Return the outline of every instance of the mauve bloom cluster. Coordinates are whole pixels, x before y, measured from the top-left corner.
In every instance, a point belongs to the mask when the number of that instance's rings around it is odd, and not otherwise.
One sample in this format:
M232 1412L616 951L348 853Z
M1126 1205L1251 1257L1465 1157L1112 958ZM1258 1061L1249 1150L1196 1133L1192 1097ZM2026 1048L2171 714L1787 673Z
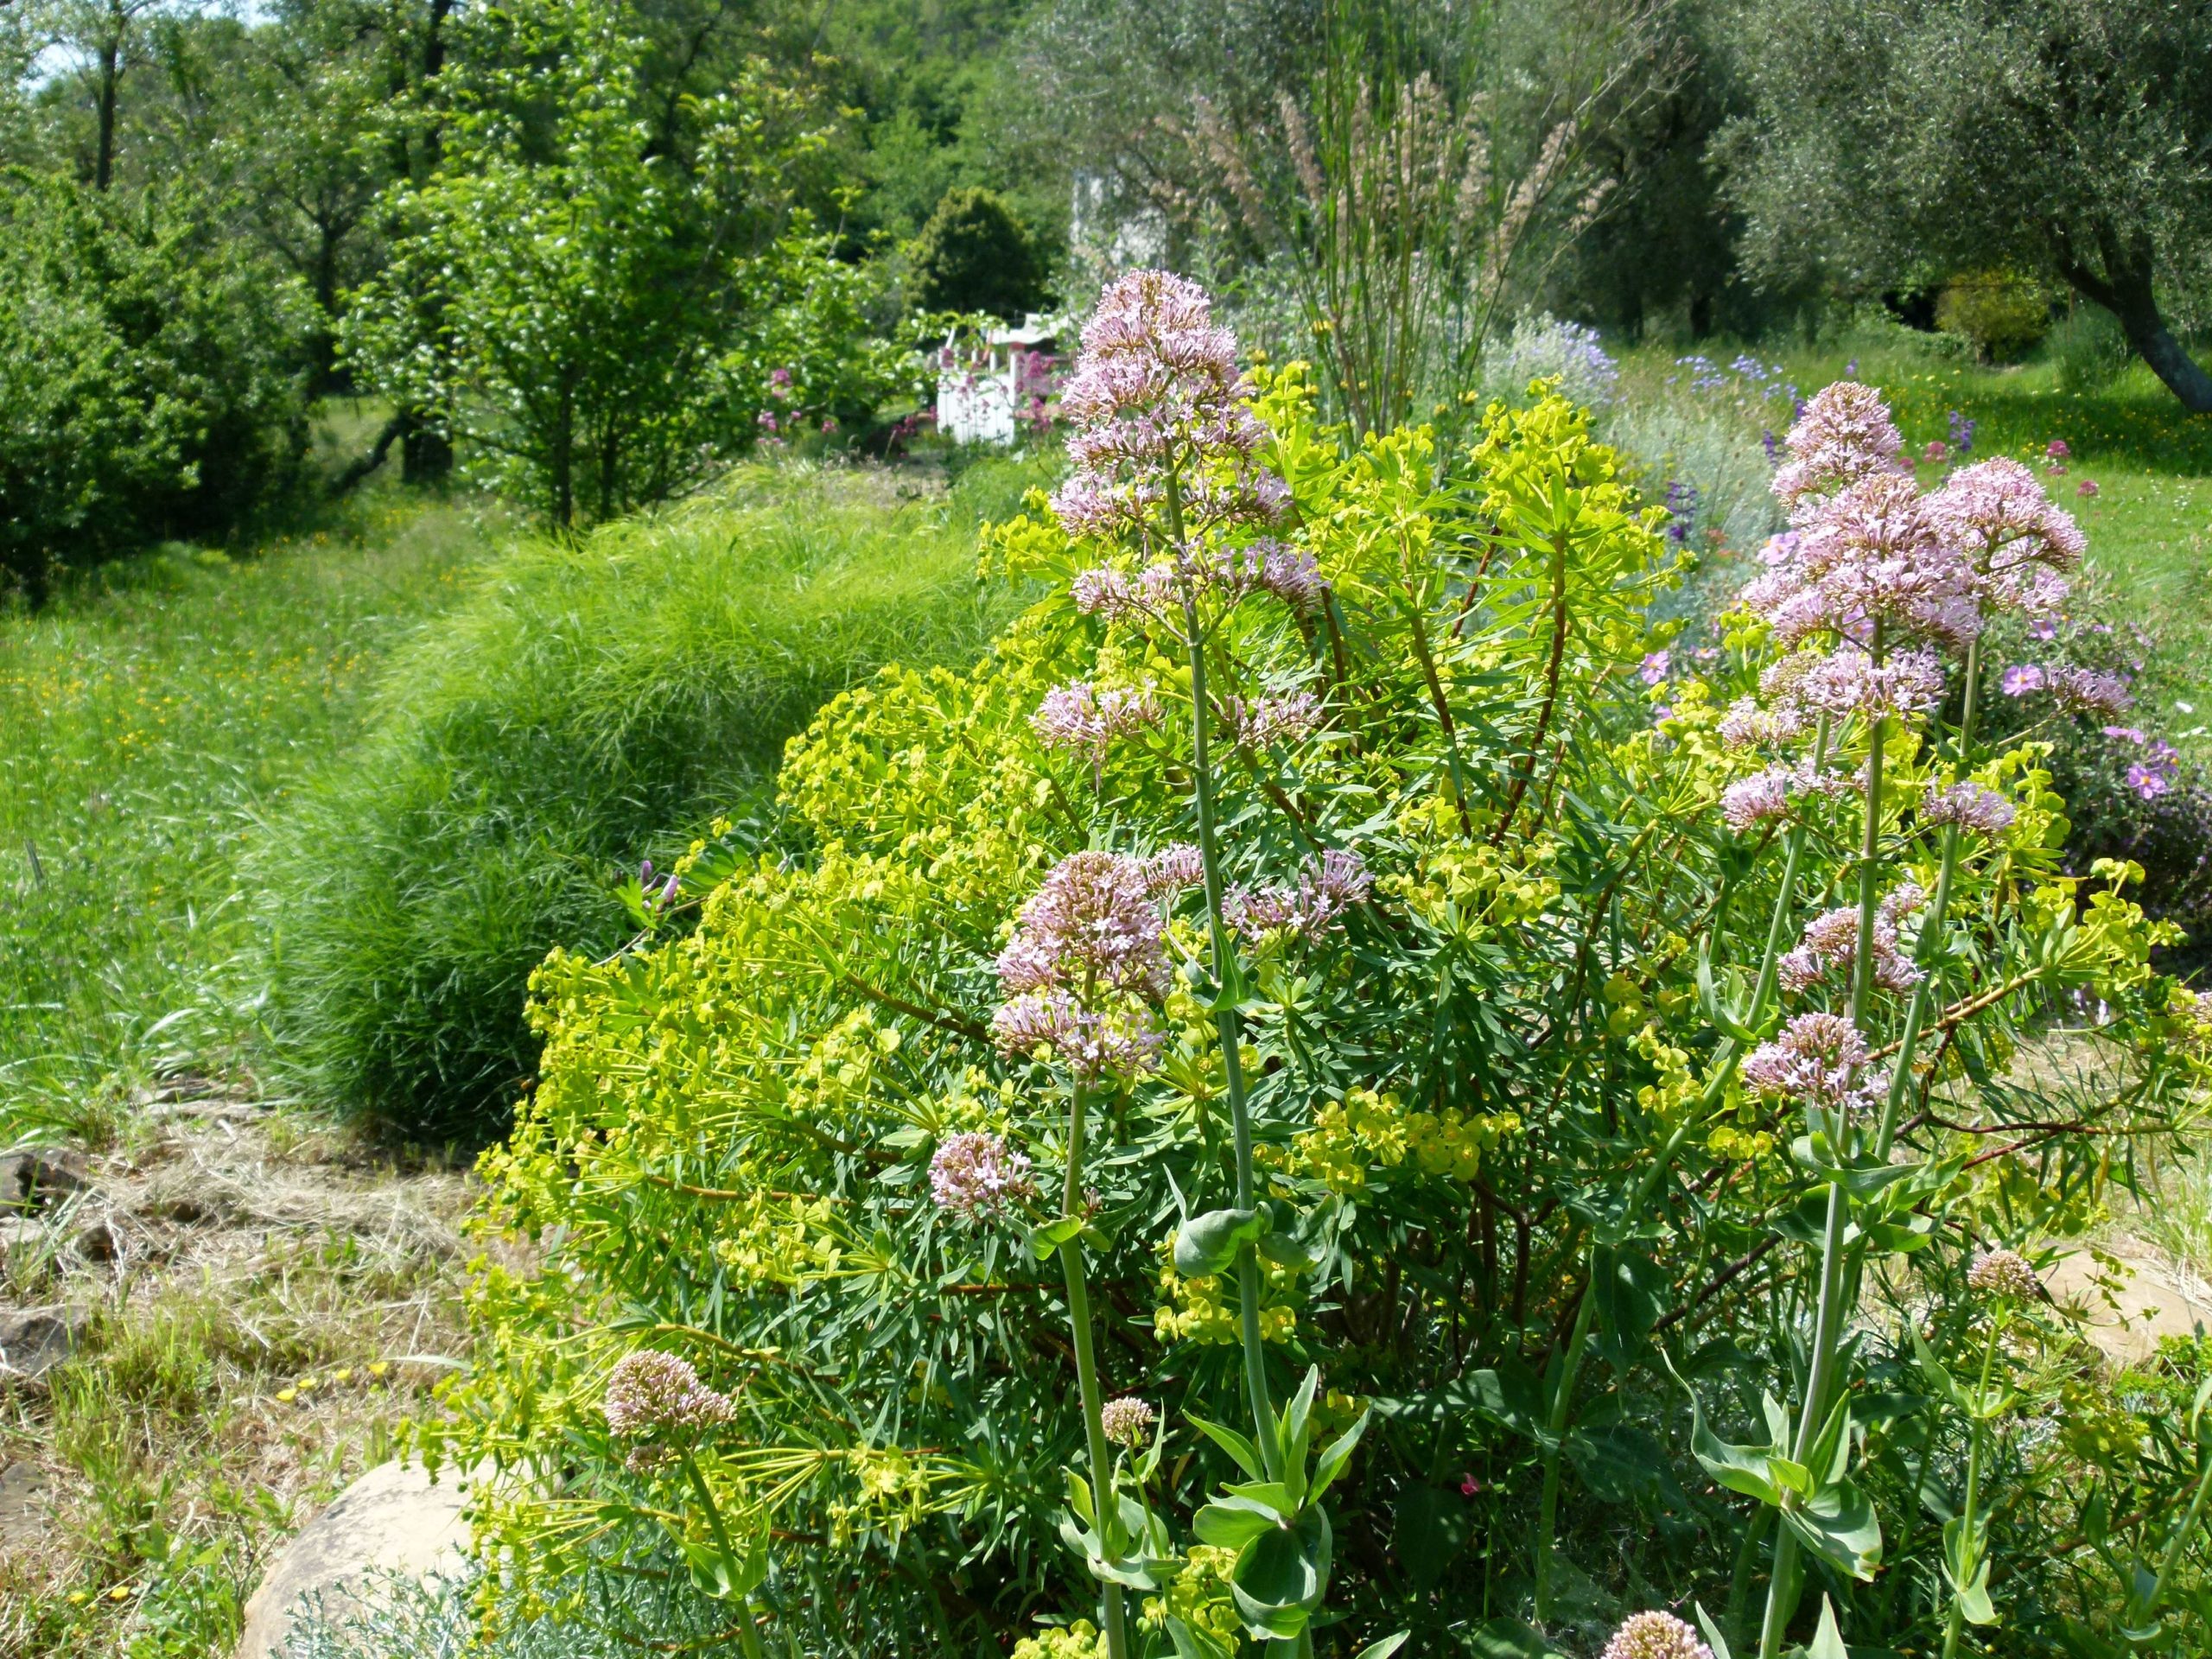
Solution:
M1255 889L1233 888L1224 901L1224 918L1234 930L1255 943L1274 934L1318 935L1353 906L1366 899L1373 880L1357 853L1331 849L1308 862L1296 886L1272 885Z
M1804 706L1834 715L1859 715L1870 720L1890 715L1903 715L1931 709L1942 700L1943 671L1933 652L1903 652L1878 666L1866 652L1847 645L1828 656L1808 660L1801 654L1773 666L1802 663L1802 668L1789 675L1768 674L1762 684L1771 682Z
M1762 1045L1743 1061L1739 1073L1749 1086L1760 1092L1789 1097L1827 1108L1840 1108L1856 1097L1863 1098L1873 1091L1878 1079L1859 1077L1871 1058L1861 1036L1847 1017L1827 1013L1806 1013L1791 1019L1777 1039Z
M1245 547L1220 550L1192 574L1195 577L1218 587L1237 600L1254 593L1268 593L1302 614L1319 608L1328 591L1328 583L1311 554L1271 537L1262 537Z
M992 1020L993 1038L1002 1052L1014 1057L1030 1057L1045 1048L1081 1078L1092 1082L1107 1076L1135 1076L1154 1068L1165 1039L1141 1007L1101 1012L1085 1008L1066 990L1054 989L1020 995L1001 1005Z
M1100 689L1087 682L1073 682L1052 689L1042 699L1031 723L1040 740L1049 747L1079 749L1099 760L1113 740L1157 723L1160 711L1149 690Z
M1902 441L1878 391L1847 379L1826 386L1808 401L1784 439L1790 457L1774 475L1774 493L1791 507L1793 522L1810 523L1827 501L1863 480L1899 471Z
M1729 785L1723 792L1720 804L1724 819L1732 830L1739 834L1760 825L1777 821L1787 814L1792 797L1793 770L1786 766L1772 766Z
M1980 596L1990 608L2016 610L2037 616L2051 613L2069 591L2061 573L2078 568L2086 552L2086 540L2072 517L2051 503L2029 468L2010 458L1995 458L1956 472L1928 501L1929 515L1946 540L1961 550L1975 571Z
M1194 844L1179 842L1167 845L1142 862L1147 892L1155 898L1170 898L1183 891L1200 886L1204 880L1203 855Z
M2126 681L2110 672L2080 666L2017 664L2007 667L1999 677L1999 688L2005 696L2017 697L2047 692L2063 710L2108 718L2125 712L2134 702Z
M2025 1259L2012 1250L2001 1249L1984 1254L1977 1259L1968 1274L1968 1287L1985 1294L2023 1300L2036 1296L2041 1290L2040 1280Z
M1926 825L1955 825L1965 831L1993 837L2011 826L2017 816L2013 803L2002 794L1970 781L1961 781L1947 787L1930 783L1920 810L1921 822Z
M1036 1188L1029 1175L1031 1162L1024 1154L1008 1148L1001 1135L982 1132L959 1132L943 1139L930 1161L930 1179L932 1198L938 1206L976 1221L1004 1214L1012 1205L1035 1198Z
M1798 945L1778 959L1777 972L1780 982L1789 991L1802 991L1833 973L1847 983L1857 958L1860 917L1856 906L1827 910L1807 925ZM1907 882L1880 900L1873 923L1871 939L1874 982L1885 989L1901 992L1918 984L1923 974L1899 950L1898 922L1921 908L1926 896L1917 885Z
M1783 702L1770 709L1762 709L1752 698L1743 697L1732 703L1718 725L1719 734L1725 746L1734 749L1790 741L1802 734L1806 722L1802 709L1792 702Z
M1162 919L1152 893L1152 876L1143 861L1103 851L1084 851L1060 861L1020 913L1015 936L996 960L999 977L1008 993L1020 994L1083 985L1161 996L1166 990L1167 966L1162 939Z
M1159 480L1170 468L1189 467L1185 510L1189 525L1279 518L1287 499L1280 482L1250 467L1248 459L1265 433L1245 404L1250 390L1236 368L1235 337L1212 321L1210 299L1199 286L1162 270L1129 272L1108 288L1084 331L1082 359L1061 394L1060 410L1077 428L1068 444L1077 469L1053 499L1063 524L1076 534L1109 534L1141 529L1165 499ZM1212 462L1231 468L1226 482L1209 476Z
M1077 609L1087 614L1098 614L1110 620L1131 620L1157 613L1173 595L1175 573L1171 566L1155 563L1132 573L1105 565L1080 572L1071 581L1071 595Z
M1322 724L1323 710L1319 699L1310 690L1298 690L1281 696L1250 699L1228 698L1222 706L1225 726L1240 741L1254 748L1265 748L1277 743L1294 744L1312 735Z
M2168 742L2150 738L2140 728L2107 724L2101 728L2105 736L2127 743L2143 751L2143 759L2131 763L2126 769L2125 782L2144 801L2152 800L2171 792L2178 774L2180 753Z
M1974 569L1945 535L1910 476L1885 471L1866 477L1820 505L1789 541L1777 538L1764 557L1769 568L1745 589L1744 601L1771 623L1779 643L1791 646L1825 631L1859 636L1876 619L1961 646L1980 632Z
M1100 1414L1104 1438L1110 1442L1133 1450L1143 1446L1150 1439L1156 1419L1154 1409L1147 1402L1137 1396L1122 1396L1104 1403Z
M1688 1624L1669 1614L1655 1611L1635 1614L1619 1626L1603 1651L1600 1659L1713 1659L1711 1650Z
M639 1350L625 1356L610 1371L602 1407L610 1430L618 1436L636 1437L659 1428L693 1429L729 1421L735 1411L731 1398L705 1385L690 1363L679 1357L652 1350Z

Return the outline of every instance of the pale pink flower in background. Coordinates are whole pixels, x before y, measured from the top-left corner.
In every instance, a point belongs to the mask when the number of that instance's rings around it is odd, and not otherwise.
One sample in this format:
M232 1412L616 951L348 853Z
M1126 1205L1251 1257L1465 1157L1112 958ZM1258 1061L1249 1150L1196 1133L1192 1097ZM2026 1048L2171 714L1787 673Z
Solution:
M1154 1408L1146 1401L1135 1396L1122 1396L1105 1403L1101 1413L1102 1429L1107 1441L1133 1450L1141 1447L1150 1440L1156 1418Z
M2010 827L2017 817L2014 804L2002 794L1970 781L1961 781L1945 787L1930 783L1919 811L1922 823L1929 825L1955 825L1964 830L1992 837Z
M1829 1013L1806 1013L1791 1019L1777 1039L1758 1047L1741 1065L1741 1077L1755 1090L1831 1109L1868 1097L1878 1080L1871 1075L1861 1079L1871 1058L1863 1039L1848 1018Z
M1312 735L1322 724L1323 710L1319 699L1311 691L1299 690L1281 696L1256 698L1248 701L1233 697L1224 700L1222 709L1225 726L1241 741L1255 748L1266 748L1277 743L1295 744Z
M1788 766L1773 766L1732 784L1724 791L1721 799L1721 813L1730 829L1738 834L1784 817L1790 804L1792 772Z
M1107 1076L1136 1076L1154 1068L1166 1039L1141 1006L1102 1013L1084 1008L1065 990L1056 989L1019 995L1001 1005L993 1018L992 1033L998 1048L1012 1058L1032 1058L1043 1049L1085 1080L1094 1081Z
M735 1414L733 1399L705 1385L690 1363L680 1357L652 1350L639 1350L625 1356L609 1372L602 1408L611 1433L628 1439L662 1428L694 1429L725 1423Z
M1152 894L1150 875L1143 861L1109 852L1084 851L1063 859L1020 912L1015 936L997 959L1001 984L1010 994L1084 985L1158 995L1166 994L1167 973L1160 913Z
M1102 758L1111 741L1158 723L1160 711L1149 689L1099 688L1087 682L1072 682L1047 691L1032 721L1032 726L1046 746L1085 751L1095 761Z
M1001 1135L981 1132L962 1132L941 1140L931 1159L929 1171L932 1198L938 1206L975 1220L993 1218L1038 1196L1030 1175L1030 1160L1019 1151L1009 1149Z
M1255 889L1233 887L1224 901L1224 918L1231 928L1255 943L1280 933L1313 938L1336 922L1346 910L1365 899L1372 887L1372 877L1356 852L1331 849L1308 862L1296 886L1271 885Z
M1145 861L1143 866L1147 891L1156 898L1167 897L1202 885L1205 877L1201 850L1193 844L1177 842L1163 848Z
M1983 1254L1976 1260L1968 1274L1969 1287L1987 1295L2024 1300L2037 1296L2042 1289L2040 1280L2026 1260L2014 1250L2000 1249Z

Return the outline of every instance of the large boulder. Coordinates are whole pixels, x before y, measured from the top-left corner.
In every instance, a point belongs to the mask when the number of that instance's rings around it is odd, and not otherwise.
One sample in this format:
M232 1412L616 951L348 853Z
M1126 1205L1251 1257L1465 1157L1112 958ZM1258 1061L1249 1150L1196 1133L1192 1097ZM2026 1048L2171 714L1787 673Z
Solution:
M456 1576L465 1568L468 1534L461 1515L464 1500L459 1471L448 1469L435 1484L420 1465L392 1461L366 1471L294 1537L271 1564L249 1603L236 1659L278 1659L305 1597L313 1596L324 1614L336 1616L375 1592L376 1582L398 1574L420 1580L433 1575Z

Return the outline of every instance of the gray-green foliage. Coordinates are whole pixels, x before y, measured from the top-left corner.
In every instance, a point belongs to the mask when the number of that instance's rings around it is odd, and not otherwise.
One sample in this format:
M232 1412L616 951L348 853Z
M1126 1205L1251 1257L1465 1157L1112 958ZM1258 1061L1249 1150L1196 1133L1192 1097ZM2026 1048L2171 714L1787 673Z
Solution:
M717 814L741 819L760 803L785 745L825 698L887 662L960 662L975 652L1007 614L1008 598L976 585L972 558L979 519L1011 512L1027 470L988 463L965 474L950 502L888 505L863 480L798 467L750 471L715 498L572 542L529 542L488 568L457 612L423 632L388 674L372 734L276 824L259 860L267 906L273 1035L280 1064L320 1101L417 1133L470 1133L497 1123L535 1065L522 1009L529 973L555 944L603 953L633 926L614 889L616 873L649 856L665 866Z
M1733 199L1748 217L1744 245L1751 263L1771 276L1815 276L1860 292L1896 286L1901 277L1999 267L2055 276L2115 315L2135 348L2189 408L2212 411L2212 380L2174 340L2155 290L2200 267L2212 233L2212 22L2202 6L2133 0L1743 0L1730 30L1751 113L1725 130L1719 145Z

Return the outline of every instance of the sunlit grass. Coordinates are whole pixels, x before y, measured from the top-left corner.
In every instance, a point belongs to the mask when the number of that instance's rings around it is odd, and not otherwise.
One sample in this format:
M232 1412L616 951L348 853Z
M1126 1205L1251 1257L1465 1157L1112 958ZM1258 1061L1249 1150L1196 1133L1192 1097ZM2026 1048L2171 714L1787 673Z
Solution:
M0 1134L98 1122L117 1090L170 1064L204 1064L232 1050L252 1014L253 989L225 970L245 955L247 920L233 878L234 861L255 820L283 799L294 779L357 728L362 693L388 645L412 622L448 603L483 540L466 510L384 495L359 505L338 527L305 533L238 559L176 545L105 569L66 588L40 613L0 615Z

